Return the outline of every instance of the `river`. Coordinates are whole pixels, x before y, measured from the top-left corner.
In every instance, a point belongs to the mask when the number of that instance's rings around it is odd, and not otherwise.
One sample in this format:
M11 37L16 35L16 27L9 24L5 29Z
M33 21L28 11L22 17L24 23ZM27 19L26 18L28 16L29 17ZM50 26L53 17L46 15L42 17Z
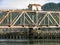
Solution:
M60 41L55 40L53 41L49 40L51 41L47 40L49 41L44 40L46 41L40 40L0 40L0 45L60 45Z

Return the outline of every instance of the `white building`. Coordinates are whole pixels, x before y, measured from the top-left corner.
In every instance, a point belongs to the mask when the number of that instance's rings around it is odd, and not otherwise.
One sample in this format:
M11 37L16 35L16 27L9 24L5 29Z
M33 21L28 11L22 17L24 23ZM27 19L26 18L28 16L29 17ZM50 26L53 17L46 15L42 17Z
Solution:
M39 4L29 4L28 7L29 10L41 10L41 5Z

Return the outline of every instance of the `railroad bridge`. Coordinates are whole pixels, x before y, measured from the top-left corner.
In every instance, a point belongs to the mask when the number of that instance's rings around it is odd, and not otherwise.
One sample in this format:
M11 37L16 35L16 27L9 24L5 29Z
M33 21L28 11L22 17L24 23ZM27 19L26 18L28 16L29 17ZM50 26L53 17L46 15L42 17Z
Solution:
M23 10L0 10L0 28L55 28L53 27L57 28L55 27L60 27L60 12L58 11L37 11Z
M60 12L59 11L35 11L35 10L34 11L31 11L31 10L0 10L0 38L5 39L5 38L8 39L9 38L9 39L14 39L15 37L17 39L19 38L19 39L23 37L25 38L25 37L29 37L30 34L29 33L30 30L33 30L36 31L36 32L33 33L33 35L31 37L36 37L36 35L37 35L37 38L60 38ZM22 31L23 30L28 32L27 34ZM13 32L19 32L17 34ZM38 36L36 32L38 32ZM2 35L1 33L3 33ZM24 33L24 35L22 33ZM47 31L44 31L47 30ZM21 36L23 36L21 37ZM54 36L56 36L54 37ZM28 30L29 29L29 30ZM37 31L36 30L37 30ZM3 32L2 32L3 31ZM14 34L13 33L14 33Z

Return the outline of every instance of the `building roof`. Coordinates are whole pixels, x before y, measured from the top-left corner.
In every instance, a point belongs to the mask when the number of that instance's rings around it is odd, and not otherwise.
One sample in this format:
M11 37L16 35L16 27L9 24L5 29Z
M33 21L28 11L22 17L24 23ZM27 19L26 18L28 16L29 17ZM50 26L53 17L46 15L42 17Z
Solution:
M31 5L32 6L42 6L39 4L29 4L28 7Z

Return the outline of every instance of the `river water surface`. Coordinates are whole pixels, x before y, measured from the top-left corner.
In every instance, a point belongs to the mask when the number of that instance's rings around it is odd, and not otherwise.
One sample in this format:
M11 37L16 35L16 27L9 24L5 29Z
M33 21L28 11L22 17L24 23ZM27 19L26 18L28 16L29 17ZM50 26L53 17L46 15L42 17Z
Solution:
M0 45L60 45L60 41L48 41L44 40L46 41L40 40L13 40L15 41L11 40L10 41L8 40L9 41L5 40L1 40L0 43Z

